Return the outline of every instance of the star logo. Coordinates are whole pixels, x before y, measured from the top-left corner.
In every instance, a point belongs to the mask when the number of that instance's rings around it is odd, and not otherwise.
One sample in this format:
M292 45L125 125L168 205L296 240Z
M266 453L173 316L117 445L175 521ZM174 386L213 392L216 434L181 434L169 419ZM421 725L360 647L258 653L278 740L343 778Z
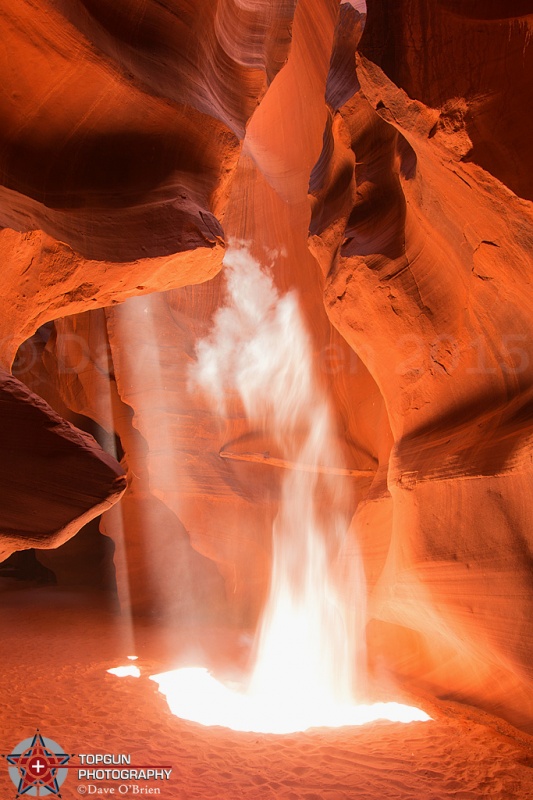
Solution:
M68 768L61 769L69 760L72 756L64 753L59 745L55 742L42 736L38 729L33 738L22 741L14 749L12 753L4 757L9 765L9 773L12 781L17 788L16 798L23 796L35 796L39 797L56 796L61 798L60 788L66 777Z

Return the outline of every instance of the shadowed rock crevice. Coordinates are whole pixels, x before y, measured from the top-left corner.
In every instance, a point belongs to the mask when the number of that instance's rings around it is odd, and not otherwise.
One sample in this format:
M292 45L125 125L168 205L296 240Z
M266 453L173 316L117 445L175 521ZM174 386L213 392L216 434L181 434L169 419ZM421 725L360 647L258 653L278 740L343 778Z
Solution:
M2 375L1 403L2 444L7 457L3 462L1 479L2 495L2 555L7 555L15 550L31 547L44 548L55 547L73 535L80 527L116 502L124 491L126 483L122 470L117 462L100 448L92 437L79 431L59 416L44 402L11 376Z
M3 552L31 547L55 547L107 508L100 525L114 540L118 590L123 609L253 629L263 609L271 569L272 531L284 471L310 467L278 451L257 419L248 419L235 391L219 413L188 377L198 340L206 337L226 298L223 254L238 241L269 274L280 297L295 291L308 335L314 379L331 404L334 423L319 475L348 477L351 520L345 539L345 558L361 549L368 583L368 656L373 677L490 709L526 730L532 730L531 411L533 376L531 261L533 246L531 20L524 3L477 0L369 0L366 20L355 6L330 0L200 0L30 2L7 0L0 14L4 23L0 147L1 362L9 370L20 344L34 335L36 359L23 347L3 385ZM97 421L113 457L65 420ZM324 497L318 516L331 512Z
M437 3L425 0L369 0L367 21L361 45L362 53L382 68L389 78L412 98L439 110L452 100L462 100L466 105L466 129L472 144L468 159L484 168L517 194L528 199L533 199L533 158L528 131L532 125L533 84L529 77L533 70L533 49L531 32L533 10L528 0L506 3L502 0L467 0L443 0Z

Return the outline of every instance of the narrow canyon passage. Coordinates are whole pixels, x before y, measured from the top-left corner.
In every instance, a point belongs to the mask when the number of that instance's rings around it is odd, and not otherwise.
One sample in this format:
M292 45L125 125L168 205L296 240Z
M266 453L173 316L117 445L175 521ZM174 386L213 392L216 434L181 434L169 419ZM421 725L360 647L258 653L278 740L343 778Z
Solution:
M0 117L0 630L3 639L0 676L0 796L154 795L179 800L214 798L268 800L524 800L533 795L533 555L531 489L533 441L533 222L530 132L532 123L533 9L523 0L367 0L4 0L0 13L2 39ZM83 774L83 754L122 754L133 770L169 768L169 776L146 779Z

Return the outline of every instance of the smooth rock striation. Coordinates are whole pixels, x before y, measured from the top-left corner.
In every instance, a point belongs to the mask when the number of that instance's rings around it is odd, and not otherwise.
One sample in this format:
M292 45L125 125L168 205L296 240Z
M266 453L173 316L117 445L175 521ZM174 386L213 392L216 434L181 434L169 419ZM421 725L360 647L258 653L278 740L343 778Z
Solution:
M92 437L79 431L52 411L48 405L12 376L2 373L0 391L0 430L2 445L5 455L0 467L0 488L2 513L0 532L0 557L5 558L12 552L33 547L43 549L56 547L69 538L82 526L111 507L122 495L126 486L126 479L120 466L101 449Z
M124 499L103 516L102 528L114 539L121 603L140 613L164 613L254 625L263 603L270 566L270 530L279 492L279 460L264 432L247 422L235 397L225 413L215 414L200 392L188 389L188 366L224 295L224 278L218 275L228 241L245 241L256 258L270 265L278 291L298 290L313 345L317 378L329 393L348 468L370 472L353 480L353 521L347 541L361 544L368 583L368 650L371 670L378 681L402 680L419 690L479 705L530 731L533 725L532 683L533 613L531 508L533 363L531 82L533 10L524 0L368 0L367 6L325 0L117 2L90 1L35 3L9 0L0 12L9 60L2 65L4 125L0 134L0 231L3 364L9 369L18 346L44 323L55 319L53 334L35 350L35 363L14 362L18 373L62 414L83 414L120 439L129 483ZM52 547L113 497L122 451L110 462L67 429L70 452L110 471L104 483L85 473L72 517L64 513L70 482L61 469L42 519L42 536ZM4 524L6 549L37 544L27 497L16 480L14 537ZM8 417L24 412L50 436L51 412L10 378ZM35 434L36 470L32 471L30 442L5 422L32 475L59 468ZM272 463L248 457L267 452Z

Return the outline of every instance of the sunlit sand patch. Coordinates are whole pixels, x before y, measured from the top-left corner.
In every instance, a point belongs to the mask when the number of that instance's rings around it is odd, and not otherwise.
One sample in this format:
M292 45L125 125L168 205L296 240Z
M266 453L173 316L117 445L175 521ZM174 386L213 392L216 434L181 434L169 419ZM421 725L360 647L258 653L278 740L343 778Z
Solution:
M138 678L142 675L138 667L131 665L126 666L121 666L114 668L108 669L107 672L114 675L118 677L133 677Z
M218 681L204 668L183 668L150 677L159 685L159 689L166 697L170 709L175 716L209 726L223 726L234 730L281 734L303 731L313 727L329 727L356 726L379 720L404 723L431 720L426 713L416 708L394 702L354 705L327 702L325 698L308 697L304 699L280 692L278 697L240 693L229 688Z

